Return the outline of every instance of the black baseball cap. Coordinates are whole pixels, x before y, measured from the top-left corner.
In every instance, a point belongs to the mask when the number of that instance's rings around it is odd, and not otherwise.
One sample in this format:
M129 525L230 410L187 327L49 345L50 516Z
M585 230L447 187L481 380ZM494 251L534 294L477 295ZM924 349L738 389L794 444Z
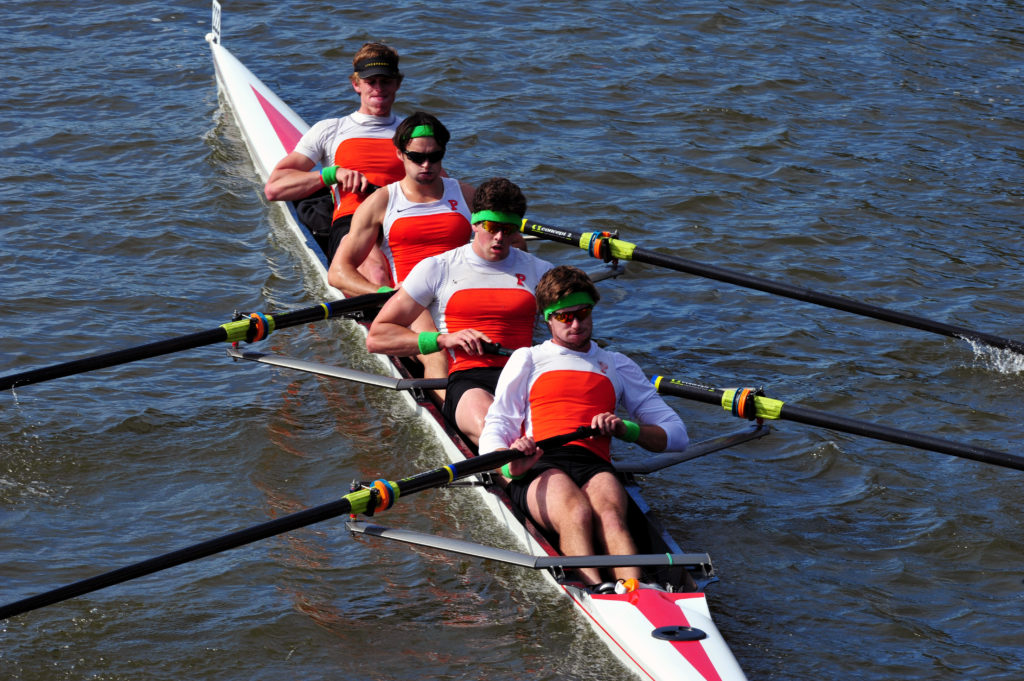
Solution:
M380 56L364 59L356 64L355 69L358 76L363 79L375 76L385 76L395 78L401 77L398 67L398 61L397 56L386 54Z

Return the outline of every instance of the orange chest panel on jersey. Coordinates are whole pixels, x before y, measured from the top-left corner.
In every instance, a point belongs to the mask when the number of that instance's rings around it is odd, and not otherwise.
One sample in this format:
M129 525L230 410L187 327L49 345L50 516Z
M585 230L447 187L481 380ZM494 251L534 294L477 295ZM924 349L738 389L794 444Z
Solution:
M336 165L363 173L369 182L379 187L386 186L391 183L402 179L405 175L403 162L397 157L395 148L391 138L350 138L342 141L337 148L334 161ZM366 196L354 193L343 193L336 203L333 219L352 214Z
M402 282L413 267L425 258L440 254L466 244L472 235L472 227L463 215L453 210L449 212L427 215L419 215L395 220L388 231L388 241L398 282Z
M571 432L581 426L590 426L594 415L599 413L615 411L617 401L613 384L606 376L598 372L567 370L550 370L542 373L531 385L529 395L530 415L532 423L532 431L535 441ZM575 441L570 444L584 446L606 460L610 460L610 438L597 438Z
M491 340L506 348L515 349L532 345L533 324L536 313L536 302L533 294L525 288L493 288L461 289L451 296L444 310L445 326L449 333L468 328L473 328L487 335ZM507 361L507 357L495 355L470 356L460 350L454 353L454 361L450 361L450 372L479 367L502 367Z

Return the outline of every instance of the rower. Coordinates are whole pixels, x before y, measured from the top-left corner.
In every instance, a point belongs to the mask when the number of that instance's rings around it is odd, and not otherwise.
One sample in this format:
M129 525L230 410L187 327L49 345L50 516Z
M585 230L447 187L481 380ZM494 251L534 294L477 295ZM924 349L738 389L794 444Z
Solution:
M391 141L400 120L390 111L404 76L399 70L399 54L392 48L381 43L367 42L353 56L352 87L361 99L358 111L343 117L321 120L308 130L290 153L278 162L270 174L264 189L267 199L273 201L294 201L297 212L330 262L341 240L348 231L352 215L358 206L375 188L402 179L403 163L392 154ZM331 207L333 194L333 211L328 219L318 215L331 211L321 209L321 203ZM378 267L383 266L383 257L378 252L371 261ZM321 171L312 170L317 165L323 166Z
M599 551L615 555L636 554L636 545L629 532L626 517L628 497L611 464L610 441L612 435L652 451L682 451L689 442L683 421L660 397L637 364L622 353L606 351L592 341L592 311L600 296L586 273L572 266L557 266L545 274L536 287L536 300L552 336L543 344L515 351L501 374L479 443L480 451L492 451L509 447L523 451L527 456L503 467L502 473L509 481L507 491L515 506L541 528L557 536L561 552L567 555L593 555ZM592 427L601 433L546 452L539 449L534 442L582 426ZM585 584L596 585L603 581L597 568L584 568L579 571ZM614 569L617 579L640 579L641 573L637 566ZM624 420L614 413L621 405L634 420Z
M519 249L510 249L526 211L526 200L518 186L504 178L493 178L478 186L472 204L473 241L466 245L419 262L375 318L367 337L368 351L400 356L443 354L449 363L448 383L442 410L447 419L475 444L478 437L499 375L508 357L485 353L483 343L496 343L510 350L532 344L536 304L534 288L551 264ZM407 327L428 310L437 330L416 332Z
M328 282L350 297L400 286L414 265L424 258L442 253L466 244L472 235L469 206L475 189L470 185L444 176L442 162L451 134L435 116L417 111L398 126L393 139L396 157L402 161L405 174L402 179L378 190L358 207L352 218L351 230L341 243L328 269ZM421 355L425 378L441 378L447 374L447 363L444 355ZM409 326L416 333L437 331L429 312L424 310ZM367 271L365 262L377 248L383 253L387 268Z
M444 176L442 161L451 136L448 130L435 116L417 111L398 126L393 137L393 152L403 165L404 177L377 191L359 206L353 216L351 229L330 263L328 282L349 296L375 292L383 285L398 287L415 264L424 258L465 245L471 239L470 210L474 189L471 185ZM366 276L359 268L378 242L388 262L388 271Z

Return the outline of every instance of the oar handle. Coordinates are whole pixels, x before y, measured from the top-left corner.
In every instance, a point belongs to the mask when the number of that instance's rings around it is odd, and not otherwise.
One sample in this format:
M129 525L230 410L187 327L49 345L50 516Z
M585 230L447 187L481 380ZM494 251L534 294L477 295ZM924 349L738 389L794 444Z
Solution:
M550 437L536 442L537 447L543 450L552 449L565 445L578 440L600 434L600 430L587 426L581 426L569 433Z
M513 350L503 347L497 343L483 342L481 343L484 353L502 356L509 356L512 354Z

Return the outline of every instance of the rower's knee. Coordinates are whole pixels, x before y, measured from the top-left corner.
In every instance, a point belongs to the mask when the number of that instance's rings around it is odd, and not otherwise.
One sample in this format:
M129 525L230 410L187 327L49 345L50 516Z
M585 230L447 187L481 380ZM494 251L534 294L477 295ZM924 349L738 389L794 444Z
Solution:
M566 506L558 519L558 524L563 528L572 528L573 530L590 536L593 532L595 516L593 509L587 499L581 495L571 500Z
M484 426L486 414L494 398L492 394L480 388L474 388L465 392L459 401L456 410L456 422L460 430L476 444Z

